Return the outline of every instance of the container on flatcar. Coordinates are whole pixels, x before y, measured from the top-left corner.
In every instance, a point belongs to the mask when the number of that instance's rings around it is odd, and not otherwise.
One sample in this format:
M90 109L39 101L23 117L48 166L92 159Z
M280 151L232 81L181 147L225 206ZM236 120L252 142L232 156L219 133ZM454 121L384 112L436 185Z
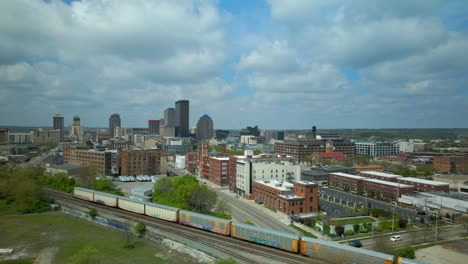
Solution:
M178 213L179 209L177 208L163 205L150 202L146 202L148 203L145 203L145 214L149 216L168 221L174 222L178 222Z
M299 242L300 238L299 235L272 230L250 225L244 224L237 222L232 222L231 229L231 236L237 238L264 245L277 248L288 251L297 253L299 249Z
M74 190L74 195L79 198L84 200L93 201L94 201L94 191L92 190L81 188L79 187L75 187Z
M192 226L201 229L225 235L230 235L230 226L231 220L228 220L207 215L197 213L184 210L179 210L179 223L182 224Z
M94 191L94 202L106 205L106 206L117 207L117 202L118 196L113 194L106 193L104 192Z
M122 197L119 197L118 207L124 210L125 210L141 214L144 214L145 212L145 202L136 200L121 196Z
M305 237L301 239L300 246L300 250L301 254L320 259L326 260L333 263L364 263L387 264L393 264L393 256L386 254L369 250L349 246L330 241L326 241Z

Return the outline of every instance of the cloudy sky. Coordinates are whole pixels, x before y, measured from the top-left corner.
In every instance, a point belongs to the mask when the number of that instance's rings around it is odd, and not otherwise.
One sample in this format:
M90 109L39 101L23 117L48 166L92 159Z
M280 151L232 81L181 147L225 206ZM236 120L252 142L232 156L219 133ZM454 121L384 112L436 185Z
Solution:
M213 118L215 128L239 128L254 124L266 129L309 128L314 124L319 128L383 128L468 127L468 1L411 0L375 1L320 0L176 1L131 0L125 1L94 0L72 1L0 0L0 125L51 126L53 114L61 113L67 126L71 123L73 115L78 114L84 126L107 126L109 116L115 112L120 113L123 127L146 127L148 119L160 119L166 107L173 107L176 100L190 99L190 126L195 126L199 117L206 113Z

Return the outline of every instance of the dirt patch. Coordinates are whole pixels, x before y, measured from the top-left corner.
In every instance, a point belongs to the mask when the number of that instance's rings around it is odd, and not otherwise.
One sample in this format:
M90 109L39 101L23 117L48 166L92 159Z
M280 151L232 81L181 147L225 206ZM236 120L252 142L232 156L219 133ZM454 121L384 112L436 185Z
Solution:
M427 248L421 249L416 251L416 260L424 262L430 264L438 264L442 263L447 264L458 264L465 263L468 256L468 242L464 241L456 242L444 245L434 246Z
M46 248L40 251L40 252L34 263L37 264L48 264L53 262L54 257L58 250L58 248L54 247L50 247L52 248Z

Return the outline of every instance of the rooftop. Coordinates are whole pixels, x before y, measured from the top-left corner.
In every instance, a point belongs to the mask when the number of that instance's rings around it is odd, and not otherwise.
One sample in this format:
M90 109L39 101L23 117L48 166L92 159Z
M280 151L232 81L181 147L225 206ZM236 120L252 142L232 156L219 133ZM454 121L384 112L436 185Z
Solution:
M386 185L401 188L413 188L413 186L399 183L392 182L381 180L368 178L364 178L363 181L371 182L383 185Z
M448 186L449 184L444 182L436 181L427 180L423 179L408 177L407 177L402 178L398 180L400 180L412 182L425 184L429 185L440 186Z
M292 189L288 187L287 188L287 184L274 180L270 181L266 181L260 180L261 181L256 181L257 183L265 185L269 187L274 188L281 191L288 191Z
M229 159L229 157L211 157L209 158L219 160L222 161L228 161Z
M403 176L394 174L380 172L370 171L365 171L360 173L364 174L371 175L382 177L391 178L400 178Z
M58 169L68 170L81 168L81 165L75 164L62 164L58 165L50 165L49 168Z
M451 193L441 192L424 192L423 194L437 195L439 196L456 199L466 201L468 201L468 194L461 193L449 192Z
M349 178L359 180L366 179L365 177L353 175L339 172L335 173L331 173L330 175L334 175L336 176Z

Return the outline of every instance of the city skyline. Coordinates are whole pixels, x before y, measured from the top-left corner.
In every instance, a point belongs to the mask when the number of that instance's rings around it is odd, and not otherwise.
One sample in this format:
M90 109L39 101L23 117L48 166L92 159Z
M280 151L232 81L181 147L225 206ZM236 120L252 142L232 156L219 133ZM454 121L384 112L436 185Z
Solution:
M51 126L51 118L57 112L63 116L68 128L74 115L79 114L83 127L106 127L111 113L120 113L123 127L146 127L149 120L162 120L162 111L179 100L190 100L189 128L196 126L198 119L206 113L215 121L216 128L237 129L254 124L263 129L310 129L312 125L322 128L468 128L468 53L468 24L466 20L467 1L339 1L193 1L57 1L0 1L0 14L6 22L0 24L0 100L2 107L0 126Z

